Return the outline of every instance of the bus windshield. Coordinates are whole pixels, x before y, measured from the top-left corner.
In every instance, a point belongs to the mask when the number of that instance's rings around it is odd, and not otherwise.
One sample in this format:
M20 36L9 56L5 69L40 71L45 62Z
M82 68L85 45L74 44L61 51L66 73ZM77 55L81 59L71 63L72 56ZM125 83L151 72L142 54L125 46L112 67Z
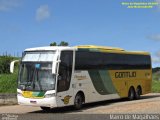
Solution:
M18 83L18 88L23 90L36 91L41 91L54 90L55 88L55 75L52 74L52 63L35 63L31 62L25 63L25 62L20 65L20 69Z
M55 75L52 74L52 64L54 60L55 62L57 57L56 55L56 51L32 51L30 52L25 52L20 65L20 68L18 82L18 88L23 90L36 91L41 91L54 90L55 88Z

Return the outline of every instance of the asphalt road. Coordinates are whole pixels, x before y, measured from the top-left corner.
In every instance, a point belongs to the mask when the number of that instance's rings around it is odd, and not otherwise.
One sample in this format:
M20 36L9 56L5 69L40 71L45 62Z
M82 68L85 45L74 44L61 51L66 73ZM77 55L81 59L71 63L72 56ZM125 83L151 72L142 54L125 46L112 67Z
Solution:
M73 117L75 114L76 116L79 115L81 119L81 117L85 115L88 115L89 120L92 114L93 119L97 117L97 120L99 119L98 115L115 114L158 114L160 115L160 93L152 93L150 94L149 94L142 96L140 100L129 101L126 99L121 99L111 100L100 102L88 104L85 104L83 108L80 110L74 110L74 108L72 107L56 108L47 113L43 111L38 107L24 106L17 105L9 106L0 106L0 114L1 112L3 116L4 113L7 113L9 116L12 112L13 115L17 115L20 117L18 118L26 119L32 116L32 117L36 119L38 118L45 119L52 118L58 115L59 117L55 117L59 119L60 119L60 117L60 115L62 119L66 118L66 120L68 116ZM103 116L105 120L107 116ZM64 113L63 116L58 114L61 114ZM95 114L96 116L94 117L93 117ZM160 116L159 117L160 120Z

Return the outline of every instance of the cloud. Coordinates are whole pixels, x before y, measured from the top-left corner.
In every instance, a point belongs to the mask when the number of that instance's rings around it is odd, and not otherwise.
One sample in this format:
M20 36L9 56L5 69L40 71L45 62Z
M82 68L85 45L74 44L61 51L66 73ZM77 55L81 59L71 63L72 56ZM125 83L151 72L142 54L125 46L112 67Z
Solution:
M148 39L156 41L160 41L160 34L157 34L153 35L147 36Z
M20 5L20 0L0 0L0 11L8 11L17 7Z
M159 50L156 54L156 56L160 58L160 52Z
M43 5L39 7L36 12L36 20L38 21L42 21L49 18L50 17L50 13L48 5Z
M155 63L160 63L160 58L156 57L152 57L152 62Z
M160 51L158 51L156 52L154 57L152 57L152 62L156 63L160 63Z

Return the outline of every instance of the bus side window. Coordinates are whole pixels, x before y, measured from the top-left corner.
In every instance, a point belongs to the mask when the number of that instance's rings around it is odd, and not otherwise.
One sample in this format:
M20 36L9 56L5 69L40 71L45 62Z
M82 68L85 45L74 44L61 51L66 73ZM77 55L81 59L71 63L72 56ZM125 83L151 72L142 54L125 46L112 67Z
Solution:
M61 62L59 66L59 75L58 84L57 88L58 92L65 91L69 89L70 85L72 70L73 55L73 51L62 51L61 54L61 58L60 56Z

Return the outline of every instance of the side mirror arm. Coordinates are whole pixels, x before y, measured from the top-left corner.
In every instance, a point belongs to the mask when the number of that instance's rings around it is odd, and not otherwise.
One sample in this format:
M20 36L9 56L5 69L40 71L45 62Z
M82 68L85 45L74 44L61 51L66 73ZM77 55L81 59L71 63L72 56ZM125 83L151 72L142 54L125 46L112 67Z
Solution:
M57 63L58 63L62 62L59 60L57 61L53 61L52 70L52 74L58 74L56 73L57 67Z

